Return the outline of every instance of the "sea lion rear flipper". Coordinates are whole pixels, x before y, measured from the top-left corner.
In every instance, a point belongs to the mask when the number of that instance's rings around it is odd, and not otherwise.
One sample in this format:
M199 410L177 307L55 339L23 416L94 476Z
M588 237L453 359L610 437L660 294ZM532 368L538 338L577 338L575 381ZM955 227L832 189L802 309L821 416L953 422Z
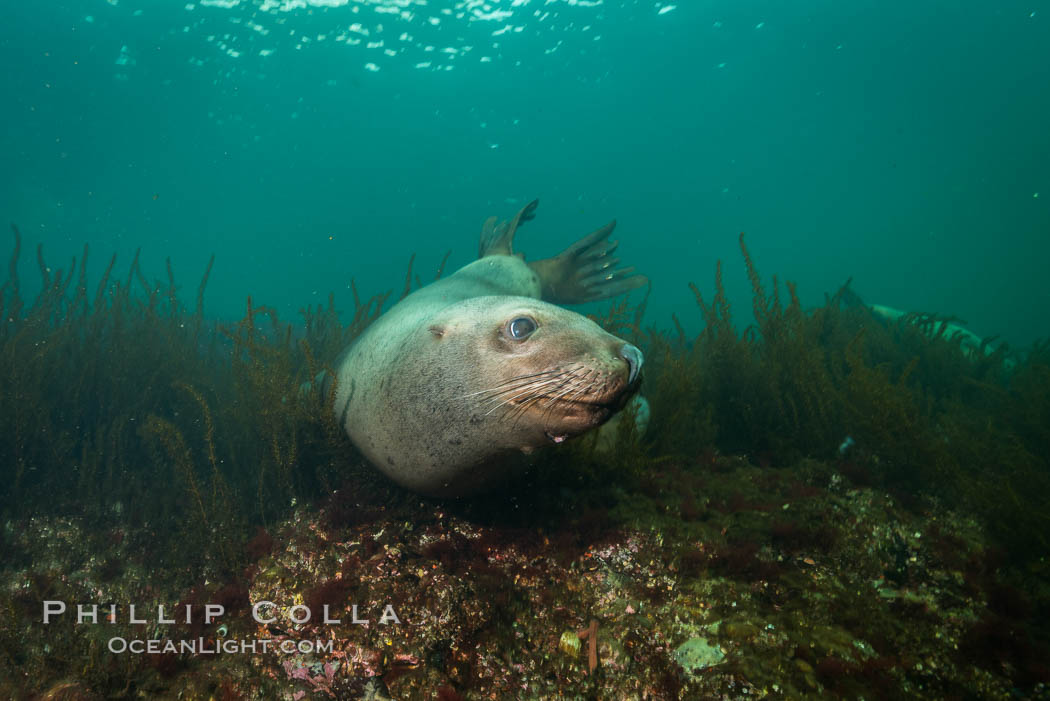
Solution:
M533 219L538 205L538 198L524 206L510 222L502 222L497 224L497 217L493 216L487 219L483 226L480 243L479 258L494 255L513 255L512 245L514 236L519 225L524 222Z
M540 277L543 300L563 304L576 304L613 297L632 291L647 284L648 280L644 275L634 274L634 267L615 269L620 260L612 256L618 245L616 241L610 242L606 240L616 226L615 220L576 242L556 257L528 263L529 267Z

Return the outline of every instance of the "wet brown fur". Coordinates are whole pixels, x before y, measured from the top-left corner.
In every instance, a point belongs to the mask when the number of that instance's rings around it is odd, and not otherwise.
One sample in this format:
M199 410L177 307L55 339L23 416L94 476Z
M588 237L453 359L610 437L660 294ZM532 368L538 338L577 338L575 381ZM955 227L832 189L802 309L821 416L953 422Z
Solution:
M485 256L451 275L409 295L370 326L344 354L339 365L335 407L351 439L376 467L406 488L430 495L457 496L473 493L522 465L521 455L596 428L621 408L635 388L628 386L629 366L620 353L625 343L581 315L539 299L542 289L558 286L515 255L503 252ZM507 334L508 321L525 315L535 320L538 328L527 339L518 341ZM625 276L608 276L618 289L624 285ZM509 251L509 238L503 231L500 248Z

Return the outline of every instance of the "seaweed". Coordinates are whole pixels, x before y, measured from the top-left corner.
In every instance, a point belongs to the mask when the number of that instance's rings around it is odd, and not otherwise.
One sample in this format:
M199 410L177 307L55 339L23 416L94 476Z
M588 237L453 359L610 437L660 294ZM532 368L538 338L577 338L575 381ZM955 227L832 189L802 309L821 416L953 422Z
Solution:
M327 493L344 480L353 453L316 389L300 393L303 382L331 365L338 351L380 314L385 294L361 302L354 289L354 312L349 324L341 323L332 299L327 308L303 309L303 327L280 323L272 309L247 303L245 317L231 325L218 324L206 317L204 300L215 257L209 258L190 309L183 305L171 260L166 260L163 281L150 282L142 271L137 250L124 277L116 276L116 256L111 257L96 287L89 284L86 272L87 249L67 267L53 272L46 263L42 246L36 251L42 289L28 306L22 301L17 265L22 249L20 232L13 226L14 243L7 280L0 289L0 431L0 459L9 472L0 484L0 508L6 513L86 513L104 523L147 522L170 539L169 547L157 547L160 559L177 561L194 553L225 571L241 566L245 542L257 526L268 523L288 509L292 499Z
M1038 343L1025 354L1009 354L1003 345L990 353L987 343L975 350L963 346L963 335L946 331L960 320L932 314L907 315L889 324L877 318L856 300L848 282L816 309L803 310L794 284L787 282L785 296L775 276L767 288L741 234L739 244L751 287L753 324L736 330L718 264L710 304L696 284L689 284L704 324L698 336L688 339L675 318L676 334L652 328L642 342L647 358L644 390L653 405L653 430L645 440L646 470L655 470L670 457L685 460L704 454L747 454L755 464L784 467L806 458L843 463L845 469L893 492L950 500L982 517L987 528L1023 563L1046 553L1050 490L1050 466L1045 448L1050 442L1050 343ZM855 444L846 463L839 451Z
M690 338L676 316L669 329L643 326L647 303L621 298L595 320L645 350L644 392L652 407L651 429L641 436L629 414L620 422L609 451L588 437L537 456L531 476L476 503L440 506L493 526L493 534L471 541L454 532L419 549L445 576L468 578L478 599L504 604L490 631L464 631L460 644L507 635L524 600L511 583L545 564L503 570L488 552L506 546L559 567L577 565L628 526L661 533L653 559L678 564L677 582L686 590L704 580L751 594L756 607L790 608L812 582L805 569L841 556L846 538L822 510L834 481L846 475L858 491L900 494L908 508L926 510L943 503L977 518L999 547L966 557L952 533L930 534L944 561L957 563L973 596L985 596L989 612L968 633L962 656L986 655L981 636L1004 639L1002 662L1014 666L1016 679L1030 685L1046 678L1038 664L1046 639L1022 619L1043 610L1050 517L1050 342L1038 343L1025 352L964 346L962 335L948 331L959 320L932 314L907 315L887 324L857 302L848 282L816 308L804 309L794 284L764 280L741 234L739 246L752 291L750 312L738 324L724 287L722 262L715 265L713 293L689 285L703 329ZM435 503L400 492L362 463L334 413L338 354L381 314L390 292L363 300L352 282L352 310L343 315L335 299L301 310L301 322L282 321L273 309L248 298L243 319L223 325L205 315L205 294L215 258L208 260L190 306L185 306L170 260L158 281L147 278L137 251L125 273L111 256L97 285L87 279L88 247L66 267L51 270L37 247L42 289L32 301L23 301L17 266L23 243L16 228L7 281L0 288L0 461L7 471L0 485L0 511L14 524L38 516L78 514L122 552L99 560L103 580L125 577L144 562L170 573L176 590L204 581L228 582L210 595L244 607L243 572L273 567L285 520L302 504L323 511L320 529L339 532L397 520L408 531L434 522ZM808 677L833 691L892 688L908 666L888 656L907 639L900 625L877 619L882 602L840 590L819 614L872 641L880 656L850 660L827 648L810 654ZM48 682L71 675L93 692L117 697L146 672L112 664L74 629ZM881 541L883 565L868 574L888 585L905 588L919 577L911 546L895 530ZM312 584L305 592L318 605L344 603L357 581L346 576ZM40 664L20 657L17 625L0 625L0 667ZM662 606L675 594L655 577L633 589L645 606ZM40 572L27 591L62 596L64 581ZM365 560L398 544L384 539L362 537L360 554ZM24 601L0 596L0 619L24 619ZM905 600L891 606L911 619L931 615L926 604ZM140 661L154 676L182 671L171 659ZM661 672L669 690L688 683L670 666ZM401 296L421 283L408 267ZM32 562L32 556L11 547L11 563ZM446 670L449 684L469 677Z

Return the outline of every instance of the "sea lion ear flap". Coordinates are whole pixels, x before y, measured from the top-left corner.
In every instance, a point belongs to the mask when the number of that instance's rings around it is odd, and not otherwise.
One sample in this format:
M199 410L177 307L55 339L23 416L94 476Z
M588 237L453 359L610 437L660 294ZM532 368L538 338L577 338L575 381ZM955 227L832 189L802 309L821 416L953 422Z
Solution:
M532 219L538 204L538 198L525 205L510 222L503 222L497 223L497 216L490 217L485 222L482 230L479 251L479 259L492 255L513 255L512 245L514 236L519 225L524 222Z

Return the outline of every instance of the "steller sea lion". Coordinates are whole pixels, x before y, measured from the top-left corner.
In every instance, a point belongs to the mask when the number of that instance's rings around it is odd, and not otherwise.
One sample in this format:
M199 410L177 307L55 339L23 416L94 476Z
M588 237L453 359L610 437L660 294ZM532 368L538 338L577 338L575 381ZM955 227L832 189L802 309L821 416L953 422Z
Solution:
M404 487L432 496L463 496L479 491L522 465L521 454L571 438L598 427L621 409L638 388L643 357L639 349L607 332L582 315L554 305L599 300L625 293L648 283L631 268L617 270L616 243L607 240L615 221L584 237L556 257L528 263L511 249L518 226L533 217L538 201L530 202L509 222L497 224L495 216L484 222L479 259L451 274L408 295L369 326L336 361L335 411L350 438L376 468Z

